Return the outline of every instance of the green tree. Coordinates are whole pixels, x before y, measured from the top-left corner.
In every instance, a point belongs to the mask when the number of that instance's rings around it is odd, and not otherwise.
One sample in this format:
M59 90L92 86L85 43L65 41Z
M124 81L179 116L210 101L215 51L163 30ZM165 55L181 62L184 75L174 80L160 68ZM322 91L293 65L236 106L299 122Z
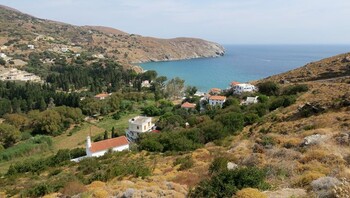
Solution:
M0 58L0 65L5 65L6 63L6 61L2 58Z
M19 130L15 127L11 125L2 123L4 124L0 124L0 145L1 145L6 148L10 147L11 146L20 140L21 136L21 134Z
M185 81L177 77L172 79L166 84L166 93L169 97L169 98L173 99L177 99L181 98L184 90L184 83Z
M104 135L104 140L108 139L108 134L107 130L105 130Z
M280 89L277 83L270 81L266 81L268 82L265 82L258 84L258 88L259 92L265 95L271 96L272 95L278 95L279 93L279 89Z
M116 127L112 127L111 134L111 138L115 138L116 137L115 128Z

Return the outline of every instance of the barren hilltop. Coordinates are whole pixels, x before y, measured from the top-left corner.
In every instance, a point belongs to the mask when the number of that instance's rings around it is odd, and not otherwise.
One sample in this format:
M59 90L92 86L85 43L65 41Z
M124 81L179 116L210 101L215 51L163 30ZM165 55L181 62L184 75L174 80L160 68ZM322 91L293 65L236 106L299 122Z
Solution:
M165 61L209 57L215 57L224 55L224 48L218 44L200 39L192 38L159 39L126 33L122 31L107 27L95 26L76 26L59 22L37 18L27 14L22 13L14 9L4 6L0 6L0 24L1 28L0 35L0 45L10 47L15 41L17 46L21 46L34 45L36 50L43 51L55 48L66 48L74 53L87 52L98 54L114 59L120 62L135 63L154 61Z

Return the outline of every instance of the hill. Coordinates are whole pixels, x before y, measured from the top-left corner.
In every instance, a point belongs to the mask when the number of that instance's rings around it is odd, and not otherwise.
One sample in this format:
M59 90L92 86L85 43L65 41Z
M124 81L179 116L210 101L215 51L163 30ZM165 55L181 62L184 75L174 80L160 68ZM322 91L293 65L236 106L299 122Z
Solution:
M1 33L0 46L8 46L7 52L18 54L23 54L28 44L34 45L37 52L44 51L59 51L64 48L75 53L87 52L95 54L101 54L105 57L109 57L120 62L133 63L138 63L152 61L165 61L207 57L215 57L224 55L224 48L218 44L200 39L188 38L161 39L141 36L133 34L129 34L122 31L107 27L95 26L75 26L59 22L37 18L27 14L22 13L14 9L4 6L0 6L0 17Z
M330 80L339 80L343 78L346 78L350 76L350 53L343 54L321 60L320 61L312 62L302 67L283 73L277 75L271 76L260 81L273 81L280 82L284 81L289 82L300 82Z

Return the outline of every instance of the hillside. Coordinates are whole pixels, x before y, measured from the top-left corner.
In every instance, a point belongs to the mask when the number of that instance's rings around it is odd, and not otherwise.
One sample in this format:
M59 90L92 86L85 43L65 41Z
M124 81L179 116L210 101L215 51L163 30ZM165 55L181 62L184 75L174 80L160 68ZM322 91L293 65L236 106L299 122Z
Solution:
M266 78L261 81L273 81L280 82L284 81L291 82L299 82L316 81L329 80L333 79L333 80L350 77L350 53L346 53L314 62L312 62L302 67L283 73Z
M50 51L55 51L60 52L60 49L67 48L70 52L77 53L87 52L111 58L120 62L133 63L138 63L152 61L165 61L207 57L215 57L224 55L224 48L218 44L200 39L190 38L158 39L157 38L145 37L133 34L129 34L122 31L107 27L95 26L75 26L59 22L37 18L5 6L0 6L0 46L7 46L7 49L2 49L3 52L8 52L17 54L24 54L28 53L27 44L35 45L35 52Z

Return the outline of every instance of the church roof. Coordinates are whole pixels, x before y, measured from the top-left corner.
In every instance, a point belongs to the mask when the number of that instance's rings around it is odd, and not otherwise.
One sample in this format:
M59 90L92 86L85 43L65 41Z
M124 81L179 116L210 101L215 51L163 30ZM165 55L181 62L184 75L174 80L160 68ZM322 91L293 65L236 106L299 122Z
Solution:
M105 150L111 149L116 147L125 146L123 145L128 145L129 143L126 137L127 136L120 136L120 137L104 140L97 142L91 144L90 150L92 153Z

